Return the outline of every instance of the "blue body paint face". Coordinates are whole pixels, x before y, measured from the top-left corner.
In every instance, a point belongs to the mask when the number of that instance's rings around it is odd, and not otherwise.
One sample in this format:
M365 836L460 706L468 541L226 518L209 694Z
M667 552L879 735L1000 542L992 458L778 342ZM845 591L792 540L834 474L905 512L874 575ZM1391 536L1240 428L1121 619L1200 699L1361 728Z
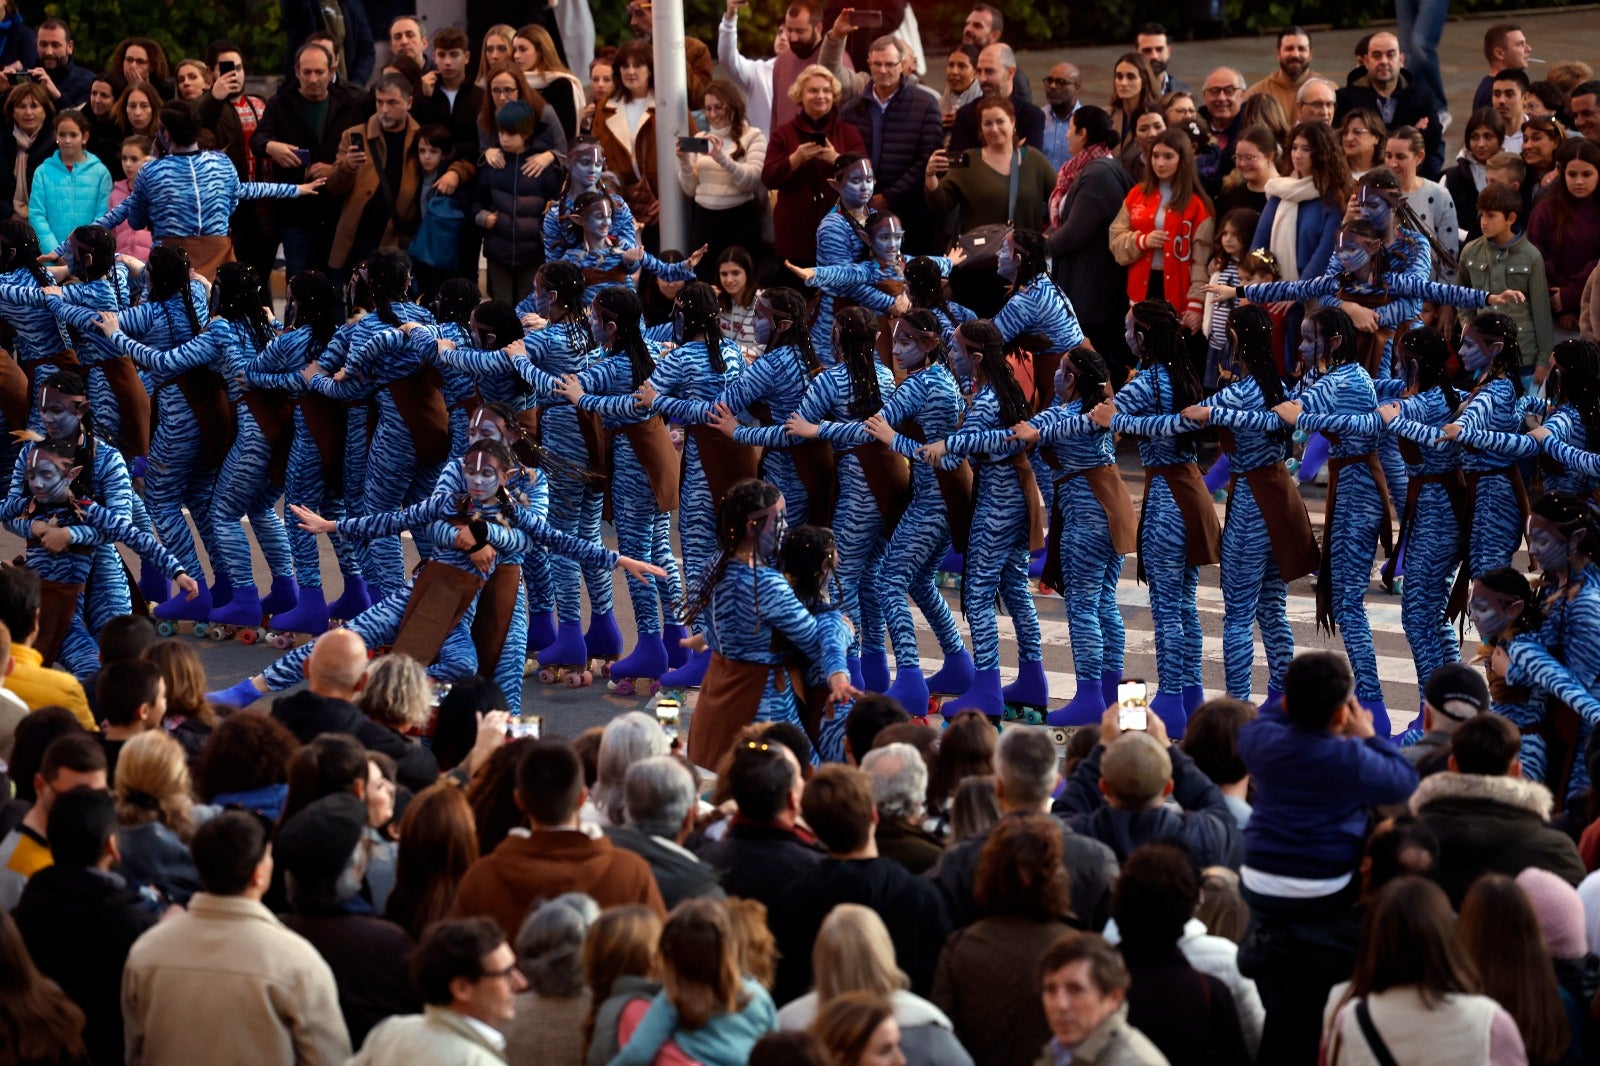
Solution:
M1484 339L1476 330L1470 326L1464 330L1459 351L1463 364L1468 370L1475 374L1479 373L1490 365L1494 353L1490 351Z
M1313 321L1309 317L1301 323L1301 340L1298 348L1302 369L1311 370L1319 366L1326 353L1326 342L1321 338Z
M898 262L901 253L905 229L899 219L893 216L889 216L874 227L870 235L871 247L874 255L880 262L891 263Z
M463 463L463 478L468 495L477 503L487 503L494 499L504 485L504 473L492 457L482 451L466 456Z
M608 241L613 223L613 206L608 199L592 204L585 212L582 219L582 227L587 245L591 248L601 247Z
M954 341L951 347L951 356L952 366L959 378L970 380L975 376L974 372L975 360L964 336L957 330L954 336Z
M1565 573L1568 567L1570 554L1568 540L1554 525L1539 517L1530 517L1528 525L1528 543L1529 553L1544 572L1558 574Z
M1393 217L1393 207L1384 195L1368 186L1358 187L1357 203L1361 218L1369 222L1381 232L1386 231Z
M865 208L875 192L875 181L871 163L864 159L856 163L838 179L835 185L838 192L840 202L847 210L858 211Z
M1520 607L1514 599L1502 596L1485 588L1476 582L1468 606L1468 614L1483 643L1492 644L1503 634L1520 612Z
M82 412L86 406L86 399L82 397L72 397L50 388L42 390L40 411L41 427L49 440L76 440L80 433Z
M586 146L575 150L569 155L568 166L572 179L574 189L579 192L589 191L597 188L604 170L605 162L603 152L593 146Z
M1125 326L1124 339L1131 353L1136 359L1143 356L1143 344L1142 339L1138 334L1134 317L1131 312L1125 318Z
M896 319L893 334L893 352L898 368L908 373L921 367L927 359L927 354L923 347L923 334L905 323L903 319Z
M1335 258L1339 265L1340 272L1347 275L1358 275L1371 264L1371 256L1360 240L1355 238L1341 235L1335 251Z
M77 469L69 465L67 460L51 455L39 448L30 452L25 478L29 492L39 503L52 504L65 503L71 496L71 485Z
M1010 233L1003 240L997 254L996 270L999 275L1009 281L1015 280L1020 264L1017 250Z
M467 437L469 445L482 440L493 440L510 447L512 442L507 428L498 417L486 408L481 407L475 411L467 429Z
M757 556L766 561L771 562L776 560L779 548L787 531L786 502L781 496L773 506L751 514L747 523L747 530L755 536Z
M1055 396L1064 403L1070 403L1076 396L1076 376L1068 361L1064 360L1057 368L1054 378L1054 386Z

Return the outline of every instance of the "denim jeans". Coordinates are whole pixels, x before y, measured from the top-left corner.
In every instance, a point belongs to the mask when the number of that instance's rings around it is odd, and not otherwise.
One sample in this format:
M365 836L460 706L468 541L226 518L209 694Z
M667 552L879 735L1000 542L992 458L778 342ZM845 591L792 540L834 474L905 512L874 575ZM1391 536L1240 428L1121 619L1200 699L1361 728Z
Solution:
M1448 0L1396 0L1396 12L1398 23L1400 48L1405 57L1406 65L1415 79L1433 95L1437 110L1444 111L1447 107L1437 49L1448 13Z

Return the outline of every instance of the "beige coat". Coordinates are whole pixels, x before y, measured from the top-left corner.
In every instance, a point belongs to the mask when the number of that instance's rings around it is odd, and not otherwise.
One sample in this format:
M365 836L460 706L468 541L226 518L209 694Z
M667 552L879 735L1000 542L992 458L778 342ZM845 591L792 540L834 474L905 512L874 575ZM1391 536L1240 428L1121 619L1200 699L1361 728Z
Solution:
M1169 1066L1168 1059L1143 1033L1127 1024L1127 1007L1123 1004L1073 1050L1072 1066ZM1053 1066L1054 1058L1051 1045L1047 1044L1035 1066Z
M465 1016L447 1007L427 1005L423 1014L391 1017L378 1025L368 1035L359 1054L349 1059L345 1066L477 1066L502 1066L507 1060Z
M131 948L123 974L122 995L128 1066L192 1063L210 1066L329 1066L343 1062L351 1050L332 971L311 944L282 925L263 905L241 896L223 897L202 892L194 896L187 912L164 921L142 935Z

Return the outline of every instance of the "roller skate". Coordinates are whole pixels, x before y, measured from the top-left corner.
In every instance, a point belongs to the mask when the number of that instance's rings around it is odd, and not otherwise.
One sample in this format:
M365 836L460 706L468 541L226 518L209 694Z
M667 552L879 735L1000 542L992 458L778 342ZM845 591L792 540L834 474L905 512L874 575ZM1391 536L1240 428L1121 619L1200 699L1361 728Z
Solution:
M1030 580L1037 581L1041 575L1046 563L1047 550L1043 548L1030 552L1030 560L1028 574Z
M1386 706L1382 699L1376 700L1360 700L1361 706L1372 715L1374 731L1376 736L1386 739L1390 738L1392 729Z
M1104 670L1101 674L1099 683L1100 687L1101 705L1102 711L1117 701L1117 688L1123 679L1123 670Z
M148 605L154 607L167 601L171 595L171 585L167 576L153 560L141 556L141 567L138 585L140 593Z
M1019 676L1017 680L1003 687L1002 694L1005 705L1004 719L1030 725L1044 725L1044 708L1048 702L1048 687L1044 674L1042 661L1024 661L1019 663Z
M1206 701L1203 685L1185 685L1182 690L1182 697L1186 715L1192 715L1197 708ZM1174 739L1178 739L1175 734Z
M254 687L252 679L246 678L228 689L206 693L205 698L210 704L237 709L247 707L266 695Z
M964 564L964 555L951 548L946 553L939 565L939 570L937 582L940 588L960 589Z
M1166 728L1169 737L1176 739L1182 737L1188 717L1184 705L1184 700L1181 693L1158 692L1149 703L1148 710L1159 717Z
M219 642L229 639L238 639L241 643L249 645L261 642L266 635L260 598L254 586L236 588L231 602L223 607L213 607L205 637Z
M667 651L669 668L676 669L685 665L689 656L689 650L683 646L682 641L689 638L690 630L682 624L668 623L664 625L662 637Z
M345 574L344 579L344 587L341 596L327 606L330 626L341 624L356 617L371 606L373 601L364 578L358 575Z
M654 695L660 690L659 678L667 669L667 652L660 633L640 633L634 650L626 657L615 661L611 667L610 689L621 696Z
M543 685L564 682L568 687L579 688L593 684L594 674L589 668L589 657L580 622L561 623L554 639L538 652L537 675Z
M584 638L588 659L594 667L595 677L611 677L611 668L621 655L622 647L622 636L613 611L606 611L592 616Z
M925 724L929 714L938 709L930 693L928 681L919 665L897 668L894 683L887 687L884 694Z
M711 651L707 649L690 653L682 666L669 670L661 676L660 681L663 691L672 690L680 693L689 689L696 689L700 687L711 658ZM682 700L681 694L678 698Z
M861 691L865 691L865 683L862 673L860 656L847 656L847 669L850 676L850 682L852 686Z
M1002 693L998 668L975 671L972 685L963 695L945 704L942 710L944 717L948 720L967 710L978 710L997 725L1002 720L1005 709L1005 701Z
M1258 711L1265 712L1280 707L1282 700L1282 691L1269 684L1264 702L1258 706Z
M929 714L942 714L947 719L953 716L943 709L948 698L966 693L974 684L974 665L970 653L963 647L952 653L947 653L943 667L925 681L930 694L928 702Z
M1073 698L1067 704L1045 715L1045 724L1054 727L1074 727L1097 724L1110 704L1104 698L1100 681L1080 678Z
M275 615L293 610L299 604L299 588L292 576L273 576L270 592L261 601L262 612L267 615Z
M297 605L288 610L272 614L269 621L271 631L269 637L274 647L284 649L294 646L296 634L314 637L326 631L329 625L329 610L322 588L318 586L297 586Z
M1207 490L1216 498L1219 491L1224 490L1230 479L1230 462L1229 455L1224 451L1206 472L1203 478L1203 482Z
M217 572L211 588L211 602L213 608L223 607L230 603L234 594L234 587L229 576L221 572Z
M879 649L870 651L863 651L860 662L860 666L863 684L858 686L865 692L884 693L890 686L887 650Z
M528 626L526 648L533 657L539 658L538 652L554 643L559 637L556 619L553 612L530 612L528 616Z
M163 637L173 637L186 628L182 623L190 623L189 627L195 636L204 637L214 605L211 593L204 578L197 578L199 589L194 601L188 600L181 596L172 597L156 606L152 613L157 622L157 633Z

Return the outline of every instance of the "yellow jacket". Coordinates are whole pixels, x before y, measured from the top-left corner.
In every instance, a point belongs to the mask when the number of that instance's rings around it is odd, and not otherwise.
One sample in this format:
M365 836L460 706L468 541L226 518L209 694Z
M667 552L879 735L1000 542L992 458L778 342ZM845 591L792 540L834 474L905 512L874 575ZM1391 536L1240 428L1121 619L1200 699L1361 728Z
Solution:
M41 653L30 646L14 643L12 647L13 671L5 680L5 688L24 701L31 712L47 706L63 706L70 710L88 731L97 731L98 727L90 710L85 691L79 681L71 673L43 666Z

